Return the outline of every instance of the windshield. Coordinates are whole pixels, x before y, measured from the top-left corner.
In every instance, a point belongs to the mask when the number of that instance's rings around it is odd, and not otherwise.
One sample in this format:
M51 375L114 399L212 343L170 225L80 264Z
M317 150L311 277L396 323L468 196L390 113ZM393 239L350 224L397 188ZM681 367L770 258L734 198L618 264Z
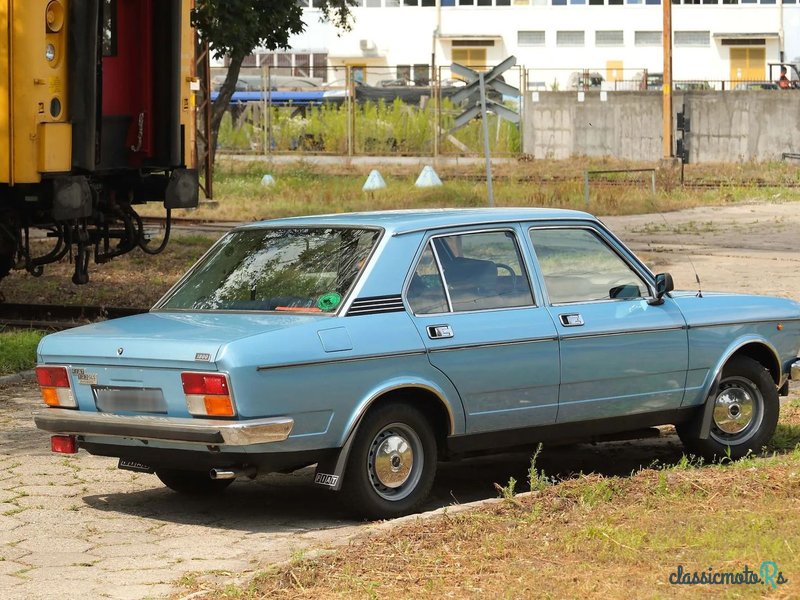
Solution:
M162 310L253 310L332 313L336 311L359 275L380 235L379 230L332 228L286 228L237 230L226 235L173 291L155 307Z

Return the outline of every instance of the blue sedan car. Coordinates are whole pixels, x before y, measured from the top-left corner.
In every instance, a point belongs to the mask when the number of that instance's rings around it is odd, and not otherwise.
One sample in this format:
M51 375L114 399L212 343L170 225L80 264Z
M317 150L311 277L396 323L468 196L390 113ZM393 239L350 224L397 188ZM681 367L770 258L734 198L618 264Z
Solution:
M366 517L390 517L414 511L430 491L439 460L548 442L635 437L653 426L674 424L689 452L706 457L740 457L764 447L776 428L780 394L785 394L800 345L800 304L783 298L673 291L670 274L655 275L594 216L576 211L536 209L476 209L361 213L285 219L245 225L228 233L146 314L86 326L44 337L40 345L37 375L46 406L35 415L36 426L51 433L53 451L118 457L121 468L150 472L178 493L218 493L236 478L317 465L315 483L346 494L349 505Z

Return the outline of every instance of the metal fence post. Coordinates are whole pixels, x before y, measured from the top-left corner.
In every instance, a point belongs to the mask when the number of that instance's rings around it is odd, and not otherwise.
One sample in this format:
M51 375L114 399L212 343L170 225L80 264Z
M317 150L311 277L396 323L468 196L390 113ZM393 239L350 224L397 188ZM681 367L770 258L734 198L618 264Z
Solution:
M347 134L347 155L352 157L354 153L354 135L353 128L354 116L355 86L352 77L352 67L349 65L345 66L346 72L346 77L347 93L346 98L347 116L347 126L346 130Z
M439 129L439 116L441 99L440 94L441 79L440 74L441 67L434 65L432 75L432 94L433 106L432 115L433 153L433 158L439 157L439 146L440 142Z
M654 169L651 173L651 191L654 196L655 196L656 192L656 173Z
M590 203L590 199L589 174L588 170L584 172L584 193L585 205L588 210Z

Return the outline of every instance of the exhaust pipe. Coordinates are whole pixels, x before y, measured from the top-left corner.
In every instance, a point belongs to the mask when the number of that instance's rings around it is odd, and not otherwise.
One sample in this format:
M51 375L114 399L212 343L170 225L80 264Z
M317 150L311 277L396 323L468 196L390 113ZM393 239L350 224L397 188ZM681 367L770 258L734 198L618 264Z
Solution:
M257 472L255 467L246 467L241 469L237 468L231 468L227 469L219 468L212 468L209 473L211 479L218 480L224 480L235 479L239 477L247 477L252 479L255 478Z

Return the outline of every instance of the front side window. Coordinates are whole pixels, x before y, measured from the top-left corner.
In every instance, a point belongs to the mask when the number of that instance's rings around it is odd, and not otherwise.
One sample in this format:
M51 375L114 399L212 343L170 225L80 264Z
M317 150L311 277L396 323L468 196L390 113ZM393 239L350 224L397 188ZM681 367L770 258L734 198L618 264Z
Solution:
M641 298L649 293L647 284L633 269L594 232L588 229L555 228L551 229L531 229L530 235L544 281L552 304L620 299Z
M231 232L220 241L177 288L155 306L162 310L260 310L284 312L313 312L332 313L337 310L356 281L380 235L378 230L327 227L323 228L248 229Z
M511 231L495 231L436 237L430 242L421 256L408 290L408 301L416 314L429 314L451 310L456 312L530 306L534 304L530 285L514 235Z

